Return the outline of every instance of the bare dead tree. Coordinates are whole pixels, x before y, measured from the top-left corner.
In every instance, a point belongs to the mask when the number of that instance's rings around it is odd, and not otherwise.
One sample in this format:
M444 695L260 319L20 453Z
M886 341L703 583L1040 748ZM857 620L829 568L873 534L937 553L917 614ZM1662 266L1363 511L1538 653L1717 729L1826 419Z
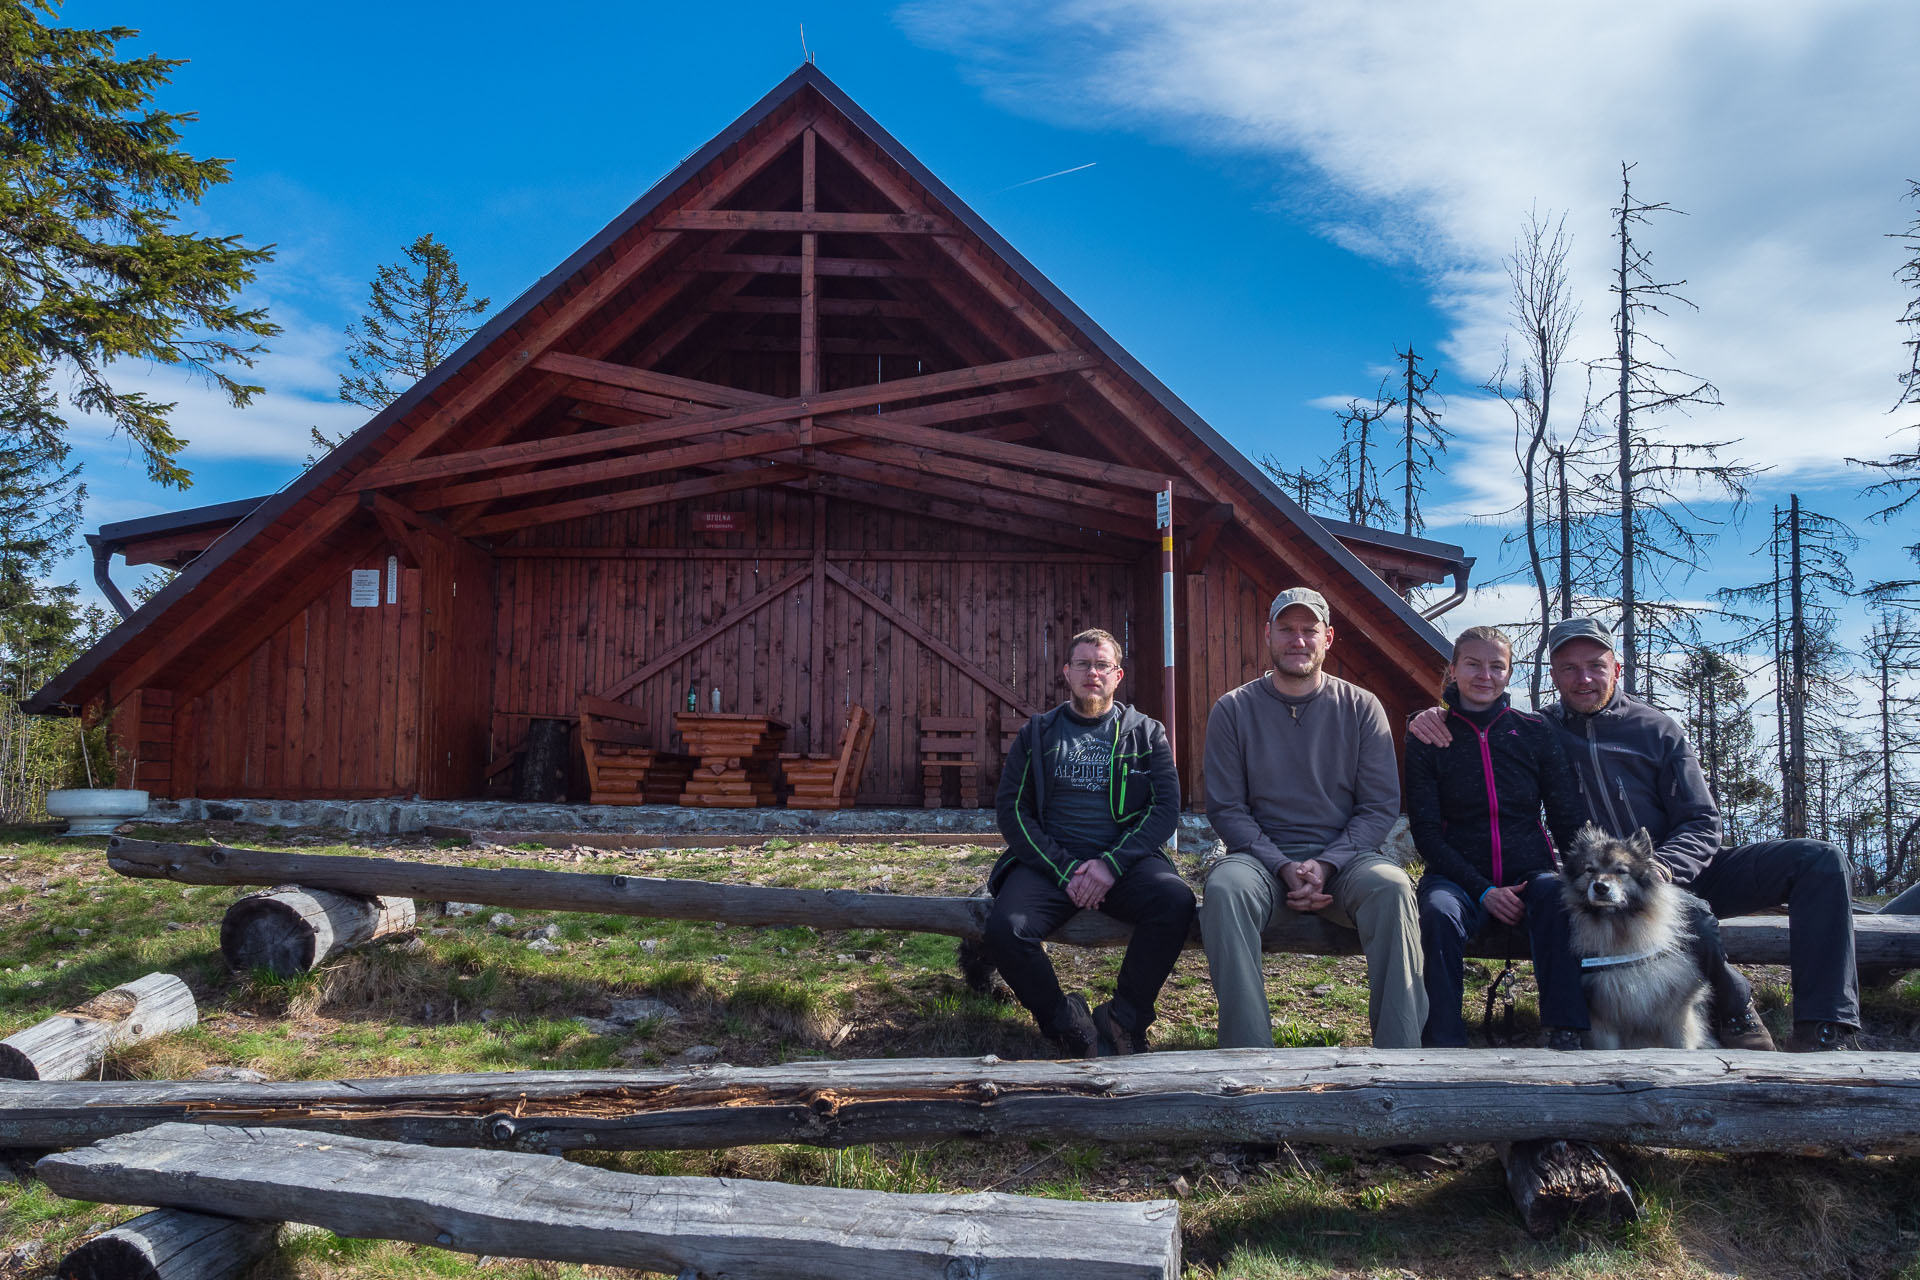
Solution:
M1524 483L1520 511L1527 562L1538 598L1537 633L1532 648L1530 690L1534 705L1539 705L1543 686L1543 653L1546 628L1551 620L1551 602L1542 552L1541 526L1544 520L1542 465L1553 424L1554 395L1580 309L1571 292L1567 263L1572 241L1565 229L1565 217L1542 217L1537 208L1530 210L1505 265L1510 283L1509 316L1515 332L1503 346L1501 364L1483 387L1505 403L1514 419L1514 450ZM1516 340L1520 349L1516 385L1511 350Z
M1276 455L1266 454L1259 459L1259 464L1288 495L1304 510L1311 514L1330 515L1339 510L1335 487L1323 471L1310 471L1304 467L1288 468Z
M1375 528L1388 528L1394 512L1383 491L1380 456L1388 442L1387 431L1381 425L1399 404L1383 381L1371 402L1353 398L1334 413L1340 424L1341 443L1322 468L1330 484L1337 484L1336 507L1350 523Z
M1915 205L1915 216L1904 231L1890 234L1908 255L1895 276L1912 290L1898 322L1905 330L1906 368L1896 376L1901 390L1890 412L1897 413L1910 406L1920 407L1920 181L1909 180L1907 198ZM1903 513L1920 497L1920 444L1904 450L1897 448L1884 460L1848 458L1848 462L1865 467L1883 477L1863 491L1884 504L1871 518L1885 524ZM1871 584L1868 591L1883 601L1920 608L1920 601L1912 598L1920 588L1920 578ZM1909 557L1920 562L1920 541L1906 547ZM1893 432L1896 437L1908 431L1920 432L1920 420Z
M1920 745L1920 736L1912 728L1920 709L1920 697L1911 686L1911 677L1920 658L1920 632L1907 615L1883 608L1862 649L1876 693L1874 766L1879 790L1882 854L1879 868L1865 867L1868 893L1903 887L1915 879L1908 845L1897 836L1903 814L1913 813L1905 762Z
M1841 520L1804 508L1795 493L1785 509L1777 508L1766 551L1774 570L1767 580L1715 593L1725 604L1770 604L1772 616L1735 643L1743 647L1764 639L1772 650L1775 691L1776 744L1785 832L1789 838L1805 837L1810 829L1809 738L1839 732L1844 713L1855 701L1845 669L1846 654L1838 639L1837 602L1852 595L1855 586L1848 562L1860 541Z
M1439 468L1438 456L1445 454L1452 432L1440 424L1439 394L1432 389L1439 371L1426 365L1410 342L1406 350L1394 351L1401 368L1398 400L1402 415L1402 440L1401 487L1403 498L1403 533L1409 536L1418 535L1426 527L1418 503L1426 490L1425 475Z
M1601 365L1614 375L1609 399L1615 423L1618 511L1617 573L1623 686L1630 693L1644 693L1642 677L1649 640L1667 653L1683 652L1698 636L1698 612L1674 601L1674 589L1702 565L1705 552L1725 521L1710 518L1703 508L1709 502L1731 503L1735 517L1748 497L1748 482L1759 469L1720 459L1731 441L1683 442L1656 438L1651 430L1664 414L1721 404L1712 383L1678 368L1665 345L1647 332L1648 321L1673 304L1695 309L1679 292L1685 280L1662 280L1653 273L1650 252L1634 238L1656 213L1679 213L1671 205L1640 200L1631 189L1632 164L1622 164L1622 200L1612 211L1620 254L1612 290L1616 297L1614 359Z

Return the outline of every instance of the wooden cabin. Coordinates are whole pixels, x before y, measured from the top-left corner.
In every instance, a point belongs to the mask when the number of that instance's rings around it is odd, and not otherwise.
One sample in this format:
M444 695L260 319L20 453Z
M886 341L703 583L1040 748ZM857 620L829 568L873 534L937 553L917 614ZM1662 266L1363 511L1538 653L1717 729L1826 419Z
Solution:
M674 714L694 706L768 715L787 725L786 749L830 752L850 703L875 717L861 803L920 802L919 718L972 717L991 727L1059 701L1063 640L1089 625L1116 631L1129 648L1121 697L1170 722L1191 796L1207 712L1215 696L1263 670L1265 605L1278 587L1310 583L1329 597L1339 634L1329 668L1376 691L1396 715L1430 702L1445 662L1445 641L1394 589L1451 576L1462 591L1471 561L1444 543L1326 527L1302 510L1118 345L813 66L804 66L476 334L460 351L286 489L268 498L106 526L91 539L102 584L112 557L182 567L182 574L30 699L27 710L112 716L122 757L121 782L172 797L476 797L536 720L573 717L584 696L620 702L660 749L674 747ZM1170 502L1173 619L1166 617L1160 502Z

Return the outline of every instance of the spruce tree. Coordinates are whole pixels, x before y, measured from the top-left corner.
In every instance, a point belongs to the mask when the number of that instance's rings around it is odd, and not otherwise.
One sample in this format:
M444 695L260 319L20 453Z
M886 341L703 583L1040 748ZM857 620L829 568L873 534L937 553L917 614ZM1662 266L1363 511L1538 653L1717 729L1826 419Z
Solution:
M257 340L278 332L263 310L242 307L236 299L272 249L245 245L238 237L180 231L178 212L230 178L226 160L195 158L180 148L181 128L192 116L155 109L152 96L182 61L152 56L121 58L115 46L138 33L126 27L87 29L50 26L58 7L49 0L0 0L0 381L15 387L52 371L72 408L107 419L130 439L154 481L184 488L191 476L176 460L186 441L173 432L173 405L115 379L146 361L182 368L205 377L239 407L262 389L232 376L265 350ZM66 425L50 408L43 421L57 435Z
M477 327L491 302L487 297L469 301L469 290L449 249L427 232L405 247L402 262L380 265L370 285L368 307L361 319L348 327L347 359L352 371L339 377L338 399L376 412L386 407L457 349ZM315 427L309 431L313 445L322 454L344 442L346 435L332 436Z

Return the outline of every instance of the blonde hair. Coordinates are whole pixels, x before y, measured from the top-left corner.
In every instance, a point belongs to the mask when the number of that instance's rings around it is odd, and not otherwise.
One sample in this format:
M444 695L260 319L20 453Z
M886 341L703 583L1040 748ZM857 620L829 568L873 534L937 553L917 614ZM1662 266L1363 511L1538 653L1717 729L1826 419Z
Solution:
M1474 626L1463 631L1455 640L1452 653L1452 660L1457 663L1463 646L1470 641L1475 641L1499 645L1505 649L1510 663L1514 652L1514 646L1511 638L1498 628L1490 626Z

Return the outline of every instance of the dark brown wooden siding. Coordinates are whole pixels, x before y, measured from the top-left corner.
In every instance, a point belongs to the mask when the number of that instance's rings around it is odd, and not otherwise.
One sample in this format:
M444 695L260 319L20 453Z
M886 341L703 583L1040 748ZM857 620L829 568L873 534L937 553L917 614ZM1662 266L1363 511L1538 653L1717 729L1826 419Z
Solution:
M544 530L499 558L492 752L518 741L529 715L571 715L582 693L600 694L752 597L791 578L793 586L701 647L617 696L642 711L656 741L677 746L671 719L692 693L703 710L718 688L723 711L763 711L788 723L790 750L830 751L850 700L874 712L876 725L862 801L917 804L921 785L915 721L921 715L975 716L994 722L1015 713L1009 701L928 647L906 627L827 577L818 596L812 569L813 497L777 489L626 516L599 517ZM1104 626L1134 645L1158 646L1158 632L1137 636L1134 563L1057 551L1003 537L835 500L825 505L826 562L954 650L1028 706L1047 706L1065 695L1059 676L1062 643L1080 628ZM740 512L741 532L706 535L695 531L696 509ZM816 726L811 627L817 609L825 621ZM675 557L688 548L699 558L639 558L652 549Z
M172 795L205 797L266 796L305 798L384 796L413 793L418 779L419 676L421 575L416 569L400 571L396 604L385 604L387 556L380 554L359 558L350 567L382 572L381 605L368 608L351 608L349 566L341 567L335 584L202 694L174 710L172 737Z

